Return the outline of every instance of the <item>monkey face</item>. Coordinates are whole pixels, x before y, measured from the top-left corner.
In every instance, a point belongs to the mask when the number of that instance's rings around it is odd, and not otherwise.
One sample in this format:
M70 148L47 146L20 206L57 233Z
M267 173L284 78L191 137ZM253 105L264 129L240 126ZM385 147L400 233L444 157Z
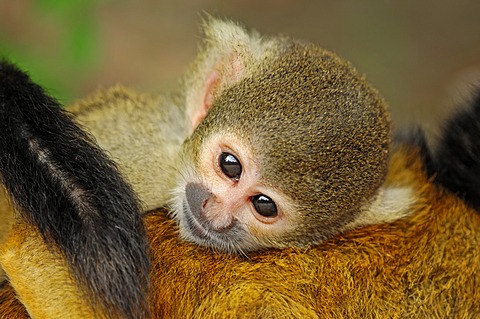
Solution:
M190 168L185 170L174 202L176 219L179 223L181 235L184 239L224 251L245 253L252 250L274 246L279 246L284 233L290 230L290 225L296 224L291 220L294 209L289 198L284 194L269 185L263 183L257 162L251 148L237 136L227 135L213 135L204 142L196 156L196 165L184 165ZM188 153L183 158L188 162ZM187 145L186 149L192 148Z

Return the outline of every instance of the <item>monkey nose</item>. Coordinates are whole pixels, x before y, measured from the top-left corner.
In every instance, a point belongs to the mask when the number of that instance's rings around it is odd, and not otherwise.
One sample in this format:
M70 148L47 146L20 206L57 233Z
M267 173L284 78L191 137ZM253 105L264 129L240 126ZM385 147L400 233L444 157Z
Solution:
M185 192L188 205L190 210L192 214L196 215L199 218L202 214L203 207L206 202L212 195L204 186L198 183L188 183L185 188Z

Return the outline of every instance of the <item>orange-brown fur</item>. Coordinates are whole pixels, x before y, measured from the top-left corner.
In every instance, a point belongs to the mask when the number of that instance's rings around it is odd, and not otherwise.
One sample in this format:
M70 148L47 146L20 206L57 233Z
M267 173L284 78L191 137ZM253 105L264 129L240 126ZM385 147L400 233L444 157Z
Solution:
M19 301L17 297L16 292L11 286L5 283L4 285L0 284L0 318L16 318L20 319L25 318L30 318L26 310L24 305Z
M0 227L0 245L3 245L7 238L7 236L14 222L14 217L13 208L10 201L8 196L3 186L0 186L0 220L1 218ZM0 283L5 280L5 273L0 264Z
M52 247L47 247L36 228L24 223L15 225L10 233L7 241L2 247L0 260L9 276L10 285L15 289L18 297L33 318L61 318L67 315L71 318L94 318L94 310L73 279L67 263L59 253Z
M256 254L247 259L219 254L213 254L201 248L181 243L172 232L173 223L160 214L152 214L146 218L151 239L155 271L153 279L154 289L157 295L155 308L163 310L165 317L184 318L213 318L262 317L285 318L347 318L464 317L470 317L480 312L480 291L475 283L480 274L480 215L468 208L457 198L432 185L423 174L416 153L399 150L394 156L391 164L388 183L414 186L417 194L416 213L405 219L389 224L371 226L347 233L312 249L303 250L289 249Z
M348 232L311 249L290 249L257 253L246 258L213 252L179 240L174 222L168 218L165 211L156 211L145 216L152 252L152 280L153 292L151 307L156 318L407 318L471 318L480 313L480 291L477 286L480 275L480 214L468 207L458 198L439 188L429 181L423 171L419 155L414 148L398 147L391 159L387 184L413 187L416 195L415 212L408 217L389 224L375 225ZM11 246L18 252L6 258L15 259L26 250L39 258L30 266L45 272L42 284L31 288L40 293L47 288L65 291L52 304L51 314L61 309L71 318L70 311L77 292L55 276L50 267L63 264L45 247L32 245L40 240L26 229L18 228ZM26 318L7 286L2 293L10 296L10 302L5 301L0 304L0 315L17 310L17 318ZM32 298L20 290L16 293L28 309L30 304L42 305L41 297L48 299L46 293ZM14 275L19 280L28 274L20 272ZM38 318L56 318L52 315ZM15 277L12 281L15 289Z

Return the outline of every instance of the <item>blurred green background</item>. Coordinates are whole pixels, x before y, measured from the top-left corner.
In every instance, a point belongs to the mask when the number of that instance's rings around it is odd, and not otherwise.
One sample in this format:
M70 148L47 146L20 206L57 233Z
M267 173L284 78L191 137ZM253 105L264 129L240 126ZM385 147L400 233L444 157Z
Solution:
M99 25L94 13L99 2L91 0L73 1L51 0L25 1L2 1L0 12L0 56L5 57L15 62L30 73L35 80L51 89L57 97L64 101L70 101L79 91L75 88L83 82L98 62L101 46L98 41L97 32Z
M121 83L143 90L161 92L173 86L195 54L200 38L199 25L203 13L207 12L215 16L231 18L263 33L274 34L281 33L313 41L352 61L383 94L390 103L394 119L399 127L418 121L432 127L477 83L480 75L480 0L434 1L359 1L255 0L233 1L211 0L167 0L163 1L143 0L69 0L0 0L0 56L7 57L29 71L33 78L44 86L64 103L80 98L100 87Z

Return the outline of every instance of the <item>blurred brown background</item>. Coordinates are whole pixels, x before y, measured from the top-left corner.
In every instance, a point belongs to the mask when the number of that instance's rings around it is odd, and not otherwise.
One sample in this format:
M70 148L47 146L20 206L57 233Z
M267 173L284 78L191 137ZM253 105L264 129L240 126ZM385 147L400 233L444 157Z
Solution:
M195 54L200 38L199 23L204 12L220 17L226 17L240 22L263 33L273 34L282 33L313 41L352 61L383 94L390 103L394 119L399 127L418 120L431 128L455 103L455 98L466 94L467 83L474 84L480 77L480 0L434 1L355 1L259 0L229 1L213 0L191 1L185 0L143 1L125 0L82 1L42 0L0 0L0 55L9 57L31 71L34 78L46 86L66 103L73 99L81 97L100 86L122 83L148 91L161 91L173 86Z

